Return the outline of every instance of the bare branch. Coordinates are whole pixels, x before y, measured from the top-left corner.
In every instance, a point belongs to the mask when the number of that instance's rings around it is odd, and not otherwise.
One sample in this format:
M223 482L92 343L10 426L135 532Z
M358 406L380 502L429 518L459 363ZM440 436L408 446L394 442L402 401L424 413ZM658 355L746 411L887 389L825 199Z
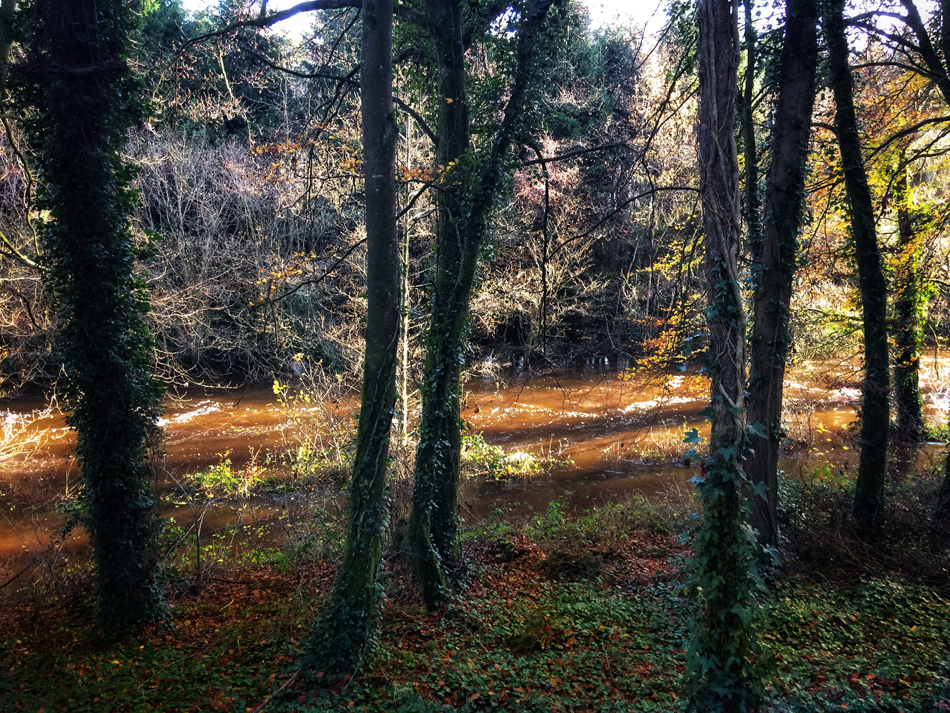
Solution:
M303 281L292 288L272 298L266 300L252 307L250 311L255 311L261 307L270 306L290 296L305 286L312 285L318 285L331 274L359 247L365 243L365 238L351 245L319 278Z
M178 51L179 55L192 45L225 35L238 29L254 27L262 29L270 27L282 21L301 13L320 10L359 9L363 6L361 0L308 0L283 10L249 19L237 21L217 30L188 40Z
M615 148L629 148L625 141L617 141L591 147L577 149L561 154L550 157L541 156L540 152L532 146L538 155L538 158L522 162L522 166L527 166L539 164L545 165L554 162L571 158L593 152Z
M245 45L242 45L242 50L272 69L303 79L325 79L344 83L354 88L360 88L360 83L354 78L359 72L362 66L358 65L346 75L339 75L322 72L304 72L279 65L265 56ZM412 117L419 125L422 130L434 144L438 145L438 137L427 124L423 116L403 100L394 95L393 100L395 104Z

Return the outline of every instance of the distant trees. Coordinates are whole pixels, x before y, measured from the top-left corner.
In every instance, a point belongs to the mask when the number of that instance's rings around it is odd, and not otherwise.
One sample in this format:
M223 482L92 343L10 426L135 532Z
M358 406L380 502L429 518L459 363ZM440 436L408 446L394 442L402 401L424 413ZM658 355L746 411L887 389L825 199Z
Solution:
M128 226L136 195L128 188L134 172L121 156L128 129L146 114L137 83L127 65L131 19L128 5L118 0L43 0L35 5L30 19L27 61L19 67L21 98L27 109L26 130L42 176L36 206L48 213L41 227L44 278L60 314L59 349L66 377L65 391L71 411L67 420L77 433L77 456L84 484L84 522L90 536L95 567L99 620L107 630L125 630L161 616L163 611L155 538L160 521L151 490L147 448L156 437L162 387L151 375L151 339L143 321L148 305L142 281L134 275L133 264L138 252Z

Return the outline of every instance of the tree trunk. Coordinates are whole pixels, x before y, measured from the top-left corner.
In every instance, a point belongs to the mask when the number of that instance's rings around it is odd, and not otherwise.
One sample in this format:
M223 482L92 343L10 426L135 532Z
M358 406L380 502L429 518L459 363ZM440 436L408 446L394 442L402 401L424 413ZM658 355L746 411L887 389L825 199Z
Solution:
M897 438L906 443L917 443L924 437L925 425L919 388L919 374L921 353L923 348L923 321L926 299L922 282L920 259L920 236L916 231L914 211L906 167L902 167L900 177L894 185L894 202L897 208L899 237L897 264L895 272L895 350L894 361L895 401L897 416Z
M858 272L863 315L865 376L863 383L860 436L860 456L855 498L855 518L860 528L873 529L879 525L885 510L885 480L889 417L889 371L887 325L887 293L876 232L873 207L862 156L860 139L853 99L853 82L848 61L848 47L843 16L844 0L826 0L824 11L824 28L829 49L829 77L836 104L835 122L850 210L852 241Z
M390 435L395 402L400 320L400 266L395 207L396 195L395 154L398 131L393 114L392 87L392 54L393 4L387 0L364 0L362 10L363 41L362 80L362 119L366 205L367 273L367 319L361 404L349 500L349 514L344 554L337 582L326 609L312 630L304 663L331 676L356 669L371 640L379 594L378 583L382 534L386 515L385 493Z
M945 468L944 479L938 497L938 502L936 512L936 516L941 517L950 516L950 444L948 444L948 448L945 459Z
M15 32L16 8L16 0L0 0L0 109L5 110L7 103L7 79L9 63L9 57Z
M754 10L754 0L743 0L744 14L744 35L746 62L743 91L739 97L743 146L744 170L745 216L749 242L753 244L761 240L762 232L762 223L760 217L759 177L758 154L755 134L754 109L755 78L757 54L756 33L752 17Z
M459 567L458 486L461 444L459 390L461 335L469 304L477 261L488 218L503 177L502 165L521 117L530 80L536 41L553 0L535 0L520 20L515 77L500 128L490 143L489 154L479 161L470 155L469 105L466 90L463 27L459 0L426 0L426 14L439 65L440 88L438 165L448 167L437 200L438 210L436 260L430 325L427 332L418 446L414 468L414 493L408 533L410 566L421 587L424 600L429 608L438 606L448 594L448 583Z
M414 493L409 525L409 561L428 607L438 606L447 594L447 575L454 571L459 559L457 532L457 488L460 463L460 407L459 402L460 338L473 282L481 236L470 230L464 216L464 205L457 195L459 186L453 183L437 193L437 249L431 319L426 337L419 438L414 467ZM458 1L426 0L426 13L439 64L440 89L437 164L447 166L462 159L470 143L469 104L467 95L462 30L461 7Z
M133 275L134 253L128 218L136 197L128 186L133 173L120 157L128 128L143 115L136 94L138 88L125 61L133 18L121 0L45 0L34 7L27 63L22 68L25 99L36 109L25 124L43 179L38 195L38 207L49 212L42 228L44 278L60 314L59 346L67 379L66 393L71 412L67 421L77 434L77 457L85 489L82 498L95 568L99 619L104 629L122 631L157 618L164 612L155 539L160 520L149 483L153 471L148 462L148 442L156 437L162 387L151 377L151 340L143 319L148 306L142 283Z
M690 644L686 685L690 710L742 711L755 708L763 695L756 671L754 639L749 625L755 609L752 568L756 559L742 489L744 477L745 427L743 416L745 385L745 318L737 265L740 240L741 213L735 133L737 94L738 40L736 24L736 3L729 0L701 0L698 5L699 40L699 158L704 232L707 291L708 371L711 381L711 433L709 449L697 487L702 505L702 520L693 537L698 569L696 579L700 607Z
M766 186L764 228L761 241L750 241L754 270L753 326L750 341L750 369L747 419L750 424L759 426L764 436L750 435L751 454L745 463L755 494L751 523L761 543L772 545L777 541L777 462L782 431L781 422L784 378L791 340L789 333L790 305L804 198L804 186L812 110L815 96L817 59L817 0L786 0L785 38L781 63L779 96L772 135L772 159Z

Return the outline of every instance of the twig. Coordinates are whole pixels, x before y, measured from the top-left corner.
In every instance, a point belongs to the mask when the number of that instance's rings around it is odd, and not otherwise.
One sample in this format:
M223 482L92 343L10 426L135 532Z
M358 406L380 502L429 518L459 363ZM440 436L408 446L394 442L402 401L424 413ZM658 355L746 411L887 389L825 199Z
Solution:
M299 672L295 672L292 676L275 691L271 694L267 696L261 704L250 713L261 713L272 701L292 684L299 676Z
M19 572L2 584L0 584L0 590L1 590L10 585L26 572L33 566L32 561L22 568Z

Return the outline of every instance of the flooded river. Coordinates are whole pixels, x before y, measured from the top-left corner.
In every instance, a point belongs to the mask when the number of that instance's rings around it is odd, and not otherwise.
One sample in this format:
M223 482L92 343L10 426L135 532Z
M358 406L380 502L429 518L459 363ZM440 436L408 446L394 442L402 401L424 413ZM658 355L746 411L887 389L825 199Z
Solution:
M543 510L553 499L564 498L569 508L580 509L641 494L652 500L683 499L691 492L697 462L683 459L683 432L695 428L708 435L708 425L698 415L708 400L708 383L701 375L682 373L635 375L593 362L581 368L471 380L465 386L463 418L489 443L510 451L552 455L561 464L509 482L474 477L464 480L461 497L463 517L469 522L485 518L499 508L513 514ZM177 492L182 478L228 459L235 470L281 469L276 455L306 446L309 453L347 449L357 402L331 385L312 383L307 389L262 387L190 394L167 404L162 423L166 436L163 456L156 462L157 484L165 496ZM41 403L10 399L0 405L0 510L0 575L4 563L12 566L48 543L63 523L62 504L74 493L79 478L72 456L74 437L56 413L27 424ZM860 394L860 374L853 365L823 362L802 364L790 373L786 386L786 420L790 443L779 467L799 477L823 464L851 473L857 466L850 426ZM229 503L197 508L177 497L165 497L162 511L184 526L198 516L209 531L234 521L235 517L268 523L287 508L287 502L276 497L255 499L238 510ZM929 423L942 423L950 409L950 354L927 356L921 384ZM82 533L77 530L70 537L66 548L82 551ZM923 456L937 459L940 448L934 444ZM412 453L396 454L408 463Z

